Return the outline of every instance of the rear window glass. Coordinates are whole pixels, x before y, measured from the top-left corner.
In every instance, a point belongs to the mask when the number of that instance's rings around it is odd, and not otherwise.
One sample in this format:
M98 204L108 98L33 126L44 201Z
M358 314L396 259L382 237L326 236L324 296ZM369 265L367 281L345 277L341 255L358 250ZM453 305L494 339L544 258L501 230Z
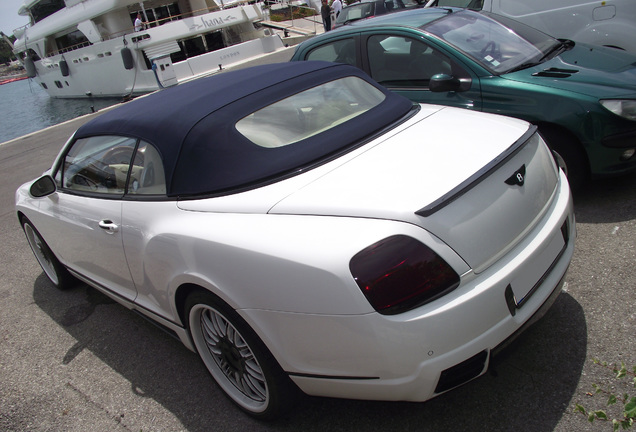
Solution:
M375 3L370 2L368 3L363 3L356 5L349 6L343 9L337 18L336 22L339 24L349 21L363 19L374 15L375 11Z
M323 132L358 116L380 104L386 98L382 92L360 78L354 77L345 77L306 90L271 104L239 120L236 125L236 129L244 136L257 145L266 148L274 148L286 146L295 143Z

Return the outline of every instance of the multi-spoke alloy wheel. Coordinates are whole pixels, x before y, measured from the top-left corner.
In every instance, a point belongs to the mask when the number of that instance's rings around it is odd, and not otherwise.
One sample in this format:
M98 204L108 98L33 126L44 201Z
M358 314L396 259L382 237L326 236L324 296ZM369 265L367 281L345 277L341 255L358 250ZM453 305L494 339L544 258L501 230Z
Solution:
M236 312L210 294L204 293L195 293L188 300L186 308L191 336L198 352L210 373L229 398L243 409L252 415L263 418L273 418L285 409L289 398L291 383L262 342L254 332Z
M264 405L267 400L267 387L262 370L250 348L245 341L243 337L225 317L212 308L203 306L199 310L201 332L205 340L206 346L217 366L228 380L247 398L247 402L256 406Z
M75 280L65 267L59 262L49 247L28 219L23 218L23 228L28 242L39 264L50 281L59 289L64 289L72 286Z

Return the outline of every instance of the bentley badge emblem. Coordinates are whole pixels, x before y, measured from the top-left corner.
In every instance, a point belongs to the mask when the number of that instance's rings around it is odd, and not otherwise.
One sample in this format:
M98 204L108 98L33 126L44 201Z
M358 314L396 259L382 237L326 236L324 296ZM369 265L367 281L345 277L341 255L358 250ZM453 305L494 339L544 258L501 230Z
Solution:
M513 185L524 186L526 168L524 163L512 176L505 180L506 184L515 186Z

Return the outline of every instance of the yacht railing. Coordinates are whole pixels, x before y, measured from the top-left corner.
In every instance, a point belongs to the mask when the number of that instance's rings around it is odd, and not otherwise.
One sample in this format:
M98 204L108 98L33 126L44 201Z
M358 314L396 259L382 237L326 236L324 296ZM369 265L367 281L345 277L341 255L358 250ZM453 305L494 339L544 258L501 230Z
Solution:
M163 25L173 21L181 20L185 18L190 18L207 13L216 12L222 10L230 9L247 4L250 4L250 0L242 0L240 1L234 2L230 5L219 7L212 7L204 8L176 15L173 15L144 23L145 28L142 31ZM107 39L112 39L134 33L140 33L134 31L134 25L128 28L128 29L106 35L102 35Z
M88 41L86 41L71 46L60 49L52 53L48 54L49 57L69 52L85 47L92 45L92 43Z
M102 34L103 40L110 40L125 36L142 32L171 22L193 17L207 13L233 8L244 4L248 4L249 0L244 0L222 7L210 7L167 17L144 23L145 25L150 27L143 30L135 32L133 25L126 29L118 32L107 34ZM88 40L80 43L47 53L46 57L52 57L86 47L92 45ZM30 26L28 24L22 27L26 27Z
M252 3L250 0L240 0L227 5L204 8L180 14L162 18L152 21L143 24L148 27L141 31L134 32L134 24L128 28L120 31L108 34L101 34L103 40L110 40L125 36L142 32L171 22L193 17L216 11L225 10ZM80 49L92 45L91 41L83 41L83 42L46 53L45 59ZM14 30L14 35L22 29L22 34L32 25L29 23ZM312 8L308 8L300 6L293 6L296 8L310 9L315 12ZM292 12L292 24L294 19ZM300 20L300 17L295 18Z
M30 22L26 24L17 28L13 30L13 36L17 38L18 39L23 35L27 28L31 26Z
M314 30L313 34L316 34L316 20L312 18L320 14L313 8L306 6L291 4L291 2L287 2L287 7L289 10L290 20L285 21L291 21L291 27L294 27L294 20L299 20L305 22L309 22L313 24ZM266 20L272 21L271 18L272 9L268 8L263 14L267 16ZM305 11L305 13L300 13L294 19L294 10L298 10ZM284 2L277 2L273 4L284 5ZM281 10L285 7L277 9L277 10Z

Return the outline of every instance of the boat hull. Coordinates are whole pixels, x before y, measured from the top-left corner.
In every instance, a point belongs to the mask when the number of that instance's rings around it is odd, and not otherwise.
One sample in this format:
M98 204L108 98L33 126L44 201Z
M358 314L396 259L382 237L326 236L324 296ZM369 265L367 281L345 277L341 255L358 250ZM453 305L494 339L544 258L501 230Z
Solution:
M245 5L179 19L137 32L130 30L104 38L90 20L79 23L78 27L92 42L58 52L43 52L47 39L42 29L51 26L52 19L72 8L61 11L26 29L21 38L14 45L14 51L23 62L27 48L34 61L33 79L44 88L50 96L56 98L125 97L147 93L188 80L216 72L221 69L282 48L284 44L279 36L270 34L269 30L259 30L254 27L254 22L262 19L261 5ZM187 43L195 39L207 48L194 53L188 52ZM207 47L213 39L216 45L212 47ZM217 45L226 47L215 50Z
M69 59L68 55L60 55L35 62L37 71L34 81L41 85L52 98L72 98L101 97L106 98L132 96L152 92L169 85L168 80L162 77L161 73L145 67L143 56L139 50L131 49L134 65L132 69L126 71L120 51L126 46L122 43L105 43L94 45L82 49L81 57ZM284 48L284 44L278 35L272 35L238 44L172 64L177 82L181 82L215 73L221 69ZM64 56L69 66L69 76L63 76L59 65Z

